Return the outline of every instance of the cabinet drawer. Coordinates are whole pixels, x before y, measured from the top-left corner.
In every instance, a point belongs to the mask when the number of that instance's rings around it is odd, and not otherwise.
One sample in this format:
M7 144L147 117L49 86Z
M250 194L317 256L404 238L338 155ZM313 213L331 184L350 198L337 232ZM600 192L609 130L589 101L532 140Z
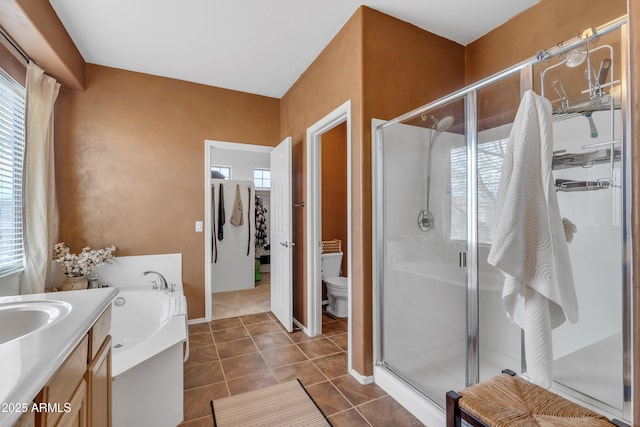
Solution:
M67 403L71 403L72 397L78 386L83 380L87 368L88 346L88 336L86 335L61 366L52 378L39 394L36 398L36 403L49 403L61 408ZM36 414L36 425L41 426L55 426L61 415L61 412L41 412Z
M89 333L90 340L89 343L89 359L86 360L89 363L95 358L103 343L106 338L110 333L111 325L111 305L109 305L105 311L96 322Z

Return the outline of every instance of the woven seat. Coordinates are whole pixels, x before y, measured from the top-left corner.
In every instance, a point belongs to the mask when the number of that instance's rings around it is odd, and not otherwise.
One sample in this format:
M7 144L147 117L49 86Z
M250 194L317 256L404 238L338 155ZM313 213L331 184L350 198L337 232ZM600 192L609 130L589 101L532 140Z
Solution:
M505 371L491 379L465 389L459 393L451 392L447 393L447 425L451 427L460 425L460 416L472 425L494 427L547 427L556 426L611 427L612 423L605 417L557 395L517 376L512 371ZM471 415L471 419L466 418L466 414Z

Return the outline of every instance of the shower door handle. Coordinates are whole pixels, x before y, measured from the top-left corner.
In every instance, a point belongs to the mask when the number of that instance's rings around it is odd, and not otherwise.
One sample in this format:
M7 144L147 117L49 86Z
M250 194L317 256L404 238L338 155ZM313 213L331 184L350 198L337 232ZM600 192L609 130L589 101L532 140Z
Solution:
M466 268L467 266L467 255L466 251L460 251L459 254L459 267L462 268Z

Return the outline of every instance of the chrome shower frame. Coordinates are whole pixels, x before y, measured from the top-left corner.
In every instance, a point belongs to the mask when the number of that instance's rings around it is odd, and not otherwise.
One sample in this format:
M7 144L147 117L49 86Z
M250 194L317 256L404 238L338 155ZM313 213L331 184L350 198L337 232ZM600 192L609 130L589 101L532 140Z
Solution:
M383 260L386 260L383 220L385 207L384 203L383 180L384 163L382 159L384 131L388 127L402 123L450 103L461 99L465 99L465 118L467 126L466 144L467 156L474 159L477 143L477 114L476 107L477 91L501 80L520 73L521 93L533 88L533 66L551 58L556 57L585 44L585 37L576 37L560 45L540 52L535 56L437 100L379 125L375 128L373 180L374 188L374 217L377 221L373 224L374 238L374 257L379 261L373 263L374 287L374 360L376 367L402 382L404 387L438 405L441 399L424 393L405 381L384 364L384 331L381 322L386 315L383 306L385 269ZM630 113L627 103L629 98L628 73L628 18L624 16L596 28L596 35L600 36L619 30L621 36L622 126L622 161L624 166L622 203L623 209L622 229L623 239L622 257L623 261L622 287L623 371L625 389L622 413L617 415L629 420L633 417L632 374L633 355L631 322L632 310L632 294L631 187L632 148L631 144ZM468 282L466 303L467 313L467 343L468 353L466 379L467 386L479 381L478 277L477 272L478 258L477 249L477 163L471 159L468 163L468 182L469 223L467 227L469 247L467 269ZM522 354L523 372L526 368L523 348Z

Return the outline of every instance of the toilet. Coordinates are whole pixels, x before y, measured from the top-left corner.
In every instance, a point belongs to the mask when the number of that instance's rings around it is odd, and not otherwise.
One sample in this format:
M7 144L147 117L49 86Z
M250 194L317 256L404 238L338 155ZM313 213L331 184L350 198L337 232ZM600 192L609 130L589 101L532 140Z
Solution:
M321 255L321 276L327 287L328 305L325 310L333 316L343 318L348 316L348 278L340 276L341 267L343 252L336 252L334 253L325 253Z

